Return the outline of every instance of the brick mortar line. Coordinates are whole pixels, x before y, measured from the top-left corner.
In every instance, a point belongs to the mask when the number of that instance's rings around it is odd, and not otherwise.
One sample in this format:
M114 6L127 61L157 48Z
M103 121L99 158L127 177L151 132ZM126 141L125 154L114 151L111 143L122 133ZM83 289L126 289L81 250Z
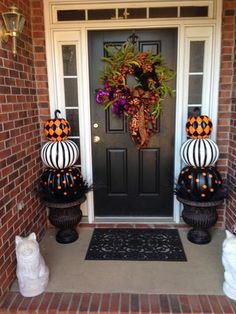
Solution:
M212 313L214 313L212 305L210 300L210 296L209 295L205 296L207 297L207 300L210 306ZM222 311L222 313L223 313L223 312Z
M81 302L82 296L81 298L81 294L76 293L72 293L72 295L70 303L68 306L68 311L72 310L70 309L72 304L72 301L75 295L79 295L79 302L77 306L76 313L78 310Z
M99 301L98 309L98 313L100 313L101 306L102 302L102 294L100 294Z
M92 303L93 295L93 293L89 293L89 300L87 313L89 314L90 307Z
M37 308L34 310L37 311L36 313L38 313L39 308L40 308L42 301L44 298L44 297L45 293L41 298L41 299L38 305L37 304ZM34 309L31 310L33 311Z
M220 300L219 297L223 297L222 302L231 310L230 314L234 312L232 303L230 299L223 295L204 295L209 306L213 314L213 307L210 300L212 296L216 297L217 302L223 313L225 312ZM151 313L151 301L150 297L154 294L141 294L123 293L124 295L129 297L129 303L128 301L129 309L128 307L129 314L132 310L131 305L131 299L132 295L138 295L138 301L139 313L142 313L141 309L142 307L141 300L142 296L146 296L148 303L148 309L149 307L148 313ZM58 292L59 293L53 293L51 297L50 305L55 295L61 296L59 304L56 308L48 309L45 311L55 310L59 311L62 303L63 296L66 294ZM80 294L72 293L70 300L68 304L67 312L68 314L73 295L80 295L80 301L77 307L77 313L78 313L81 302L83 298L82 298L85 293ZM122 298L120 293L115 294L118 298L119 302L118 303L118 313L122 313L121 310L121 302ZM170 312L168 313L172 313L172 306L170 300L170 294L164 294L167 298L167 302ZM193 295L197 297L196 298L201 309L201 312L204 313L202 304L200 300L200 295ZM90 313L90 309L93 295L96 295L90 292L90 301L88 305L87 313ZM99 300L98 313L101 309L101 303L103 299L103 294L99 294ZM17 293L10 303L14 302L15 298L21 296L20 293ZM192 312L193 311L192 304L188 298L188 304ZM191 295L181 295L183 294L177 295L175 294L179 302L179 297L180 295L187 297ZM17 306L19 309L21 304L25 299L23 296L21 302ZM110 304L112 294L107 294L110 300L109 303ZM180 303L179 304L180 308L183 313L183 309ZM44 298L45 294L39 303L40 305ZM108 311L111 309L109 304ZM37 312L39 309L39 305L36 310ZM161 308L161 304L159 304L160 310ZM32 303L33 297L31 301Z
M73 294L72 292L71 295L69 302L68 301L67 312L66 313L68 314L69 312L70 306L72 302Z
M60 308L62 301L63 297L65 294L66 293L62 293L58 304L57 305L57 311L61 310L60 309Z
M108 307L108 311L107 309L108 313L109 313L111 305L112 295L113 294L109 294L109 300Z
M16 298L18 294L16 293L14 298L13 299L10 303L7 309L9 312L10 307ZM0 304L0 308L1 310L2 303ZM7 295L6 294L6 296L7 296ZM4 301L3 302L4 304Z
M151 306L151 301L150 294L147 295L148 303L149 307L148 305L149 309L149 314L151 314L151 309L152 311Z
M119 293L119 297L118 308L118 314L124 314L121 312L121 308L122 302L121 304L122 300L122 293Z
M55 293L52 293L50 300L45 310L46 312L44 313L47 313L50 309L50 307L52 303ZM47 292L46 294L43 296L46 296ZM40 309L39 307L38 310Z

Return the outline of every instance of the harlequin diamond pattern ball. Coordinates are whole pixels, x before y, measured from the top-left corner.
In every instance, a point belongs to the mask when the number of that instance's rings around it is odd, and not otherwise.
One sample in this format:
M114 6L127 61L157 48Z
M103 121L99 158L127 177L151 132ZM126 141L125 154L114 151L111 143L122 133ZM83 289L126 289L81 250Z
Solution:
M208 137L211 133L212 129L212 123L211 119L207 116L196 116L198 117L191 116L187 121L186 125L186 129L187 135L191 137L196 139L199 138L204 138Z
M48 140L55 141L64 141L69 135L71 131L71 129L70 125L68 121L64 119L49 119L51 120L47 120L44 126L44 133Z

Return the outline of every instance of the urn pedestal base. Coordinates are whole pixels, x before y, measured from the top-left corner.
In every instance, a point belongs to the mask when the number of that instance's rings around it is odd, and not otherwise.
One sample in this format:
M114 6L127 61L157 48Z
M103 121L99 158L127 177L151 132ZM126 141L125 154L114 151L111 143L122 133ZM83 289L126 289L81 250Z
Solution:
M218 217L216 209L218 205L222 204L223 200L211 202L198 202L190 201L177 197L180 202L183 203L184 207L182 214L182 219L183 217L184 222L193 227L188 233L187 237L190 242L197 244L208 244L211 240L211 236L208 229L215 225Z
M60 243L65 244L71 243L77 240L79 236L76 227L81 220L82 216L82 212L80 206L87 198L83 197L78 200L73 202L67 203L59 203L45 202L45 204L49 209L49 220L51 224L59 229L56 236L56 241Z
M188 240L193 243L198 244L206 244L210 242L211 240L211 236L208 230L194 229L190 229L187 235Z
M79 235L76 229L72 228L68 229L62 229L57 232L56 239L57 242L60 243L64 244L71 243L75 241L79 238Z

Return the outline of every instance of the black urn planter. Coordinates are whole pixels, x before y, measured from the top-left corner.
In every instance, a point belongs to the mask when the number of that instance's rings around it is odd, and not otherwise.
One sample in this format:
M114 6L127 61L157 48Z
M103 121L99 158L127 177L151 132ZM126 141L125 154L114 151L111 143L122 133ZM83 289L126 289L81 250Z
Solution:
M193 227L188 233L187 237L190 242L197 244L208 244L211 240L211 236L208 229L215 225L218 217L216 209L219 205L223 203L223 200L215 201L204 202L200 202L190 201L177 196L177 198L184 206L182 213L182 217L185 223Z
M49 209L49 220L51 224L59 229L56 236L56 241L63 244L71 243L77 240L79 236L76 227L81 220L82 216L82 212L80 208L81 205L86 199L85 195L76 201L68 203L60 203L48 202L44 202Z

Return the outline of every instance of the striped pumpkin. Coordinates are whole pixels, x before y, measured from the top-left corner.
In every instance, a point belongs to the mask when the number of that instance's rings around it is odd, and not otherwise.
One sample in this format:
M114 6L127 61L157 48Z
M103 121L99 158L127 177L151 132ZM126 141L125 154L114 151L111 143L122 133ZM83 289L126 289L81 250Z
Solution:
M180 154L182 159L186 164L190 166L201 167L206 167L210 165L213 165L218 159L219 155L219 151L218 147L216 143L210 139L188 139L182 146Z
M41 153L41 157L44 164L48 167L56 169L62 169L67 168L75 164L79 156L79 150L77 146L73 141L69 140L66 141L48 142L43 146Z

